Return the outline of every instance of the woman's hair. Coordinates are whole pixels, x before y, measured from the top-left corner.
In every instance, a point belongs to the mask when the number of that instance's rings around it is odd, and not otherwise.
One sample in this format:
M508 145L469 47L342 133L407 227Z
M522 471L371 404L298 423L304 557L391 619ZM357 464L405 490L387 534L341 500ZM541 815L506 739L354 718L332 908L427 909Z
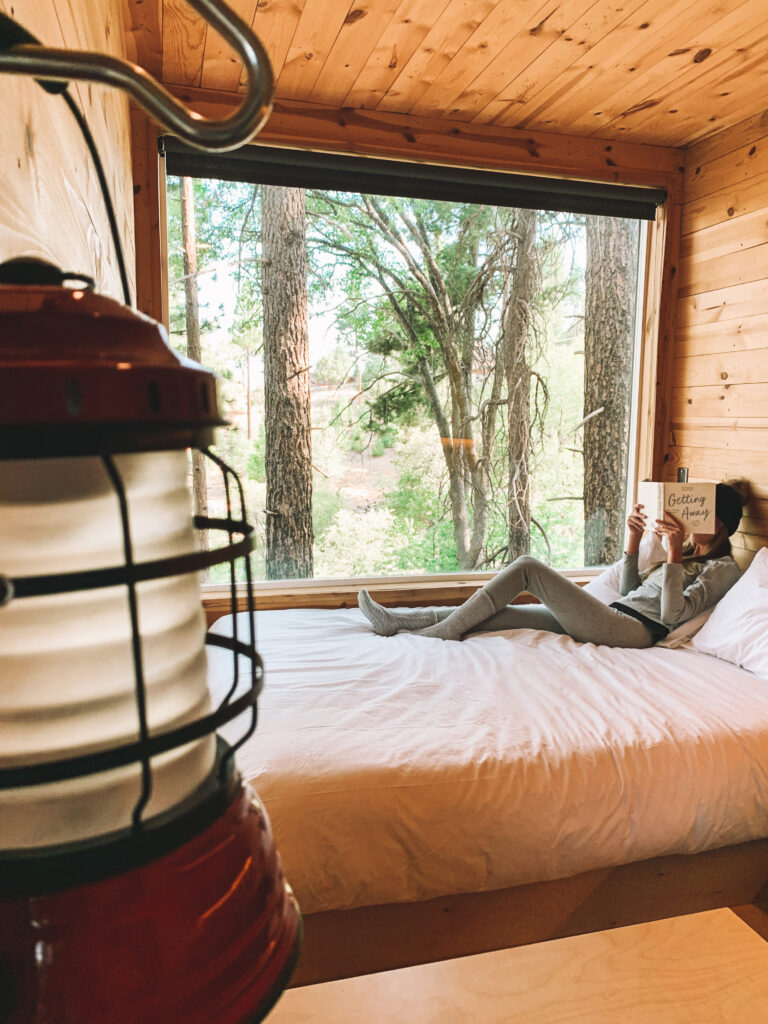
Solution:
M750 499L751 489L750 484L744 478L730 478L716 485L716 515L726 527L728 536L732 535L738 528L743 508Z
M720 526L703 551L694 556L695 544L689 536L685 541L681 551L683 566L687 563L730 556L731 552L730 536L737 529L743 507L749 502L751 491L750 484L743 478L729 478L716 485L716 508L720 521ZM642 580L665 562L659 561L648 566L640 575Z

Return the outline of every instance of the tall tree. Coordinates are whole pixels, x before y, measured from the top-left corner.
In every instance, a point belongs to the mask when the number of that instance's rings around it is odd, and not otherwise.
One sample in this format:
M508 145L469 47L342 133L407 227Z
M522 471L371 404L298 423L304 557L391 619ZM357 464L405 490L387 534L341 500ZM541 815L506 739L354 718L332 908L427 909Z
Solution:
M306 225L304 190L279 186L264 186L262 201L262 282L265 397L267 539L266 558L267 578L305 578L313 575L312 475L309 370Z
M198 290L198 267L194 187L192 178L184 177L180 182L181 220L187 356L197 362L202 362L202 355ZM208 515L208 497L205 456L198 449L192 449L192 462L193 492L195 514L203 516ZM208 530L199 532L199 542L202 549L207 550L209 546Z
M504 372L507 390L509 539L507 556L510 561L530 551L530 525L531 519L530 496L531 420L531 387L533 372L531 365L530 343L533 326L533 304L538 286L539 268L536 245L537 210L516 210L515 231L517 240L514 270L505 288L505 305L502 322Z
M492 451L484 444L495 436L494 424L501 401L496 393L486 402L481 392L490 377L493 391L501 380L494 366L488 366L488 352L498 345L498 277L502 263L513 253L514 239L507 231L492 231L495 214L493 208L367 195L354 196L327 193L317 197L313 225L314 233L325 252L332 252L348 266L345 283L348 299L346 325L360 334L368 350L393 357L399 364L398 381L371 407L374 414L417 400L428 410L438 433L446 471L457 566L474 570L483 560L489 509L489 477Z
M626 491L638 261L638 222L618 218L587 216L586 221L585 326L584 432L583 444L584 478L585 565L609 564L618 557L622 539Z

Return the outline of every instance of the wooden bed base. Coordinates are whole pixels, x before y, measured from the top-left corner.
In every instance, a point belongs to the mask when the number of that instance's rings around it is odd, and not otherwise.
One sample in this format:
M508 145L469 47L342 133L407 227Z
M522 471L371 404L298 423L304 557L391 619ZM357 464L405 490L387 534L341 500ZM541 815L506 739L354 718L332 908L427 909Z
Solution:
M565 879L524 885L485 893L451 896L418 903L395 904L305 915L304 947L291 986L299 986L382 971L724 907L742 908L742 917L754 927L751 917L766 921L760 911L741 907L768 899L768 838L693 855L673 855L591 872Z

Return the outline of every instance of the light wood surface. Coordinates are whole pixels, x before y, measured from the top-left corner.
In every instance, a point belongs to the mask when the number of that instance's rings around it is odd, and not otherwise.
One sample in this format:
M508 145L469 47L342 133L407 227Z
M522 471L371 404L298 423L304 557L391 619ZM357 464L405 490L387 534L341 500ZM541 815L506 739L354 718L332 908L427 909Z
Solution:
M3 184L0 193L0 261L17 256L33 256L46 259L67 270L93 275L100 291L122 300L122 290L105 209L91 161L75 121L60 97L48 95L31 78L0 74L0 170ZM0 0L0 11L11 15L46 45L124 54L121 0L52 0L48 4L32 0ZM75 82L69 89L83 110L101 156L112 195L129 274L133 277L134 243L128 104L123 94L105 87Z
M763 1024L768 1003L768 944L730 910L719 910L524 947L287 991L268 1020L273 1024L355 1024L367 1020L380 1024L650 1024Z
M165 160L158 153L158 129L141 109L134 106L131 110L131 124L136 260L136 303L138 309L168 327L169 313Z
M635 479L662 479L666 437L669 432L671 397L673 378L670 371L674 354L673 344L676 312L676 295L681 227L680 187L678 181L669 185L668 202L658 210L655 223L649 226L641 342L639 392L637 400L636 454Z
M762 0L561 0L500 3L495 0L375 0L234 0L233 7L261 38L276 70L278 100L307 101L329 111L367 110L534 131L549 131L678 147L710 135L764 110L768 45ZM137 49L169 83L220 90L234 95L242 86L241 65L230 50L182 0L127 0L126 19Z
M679 266L670 429L665 455L665 478L672 478L677 466L687 465L691 479L720 479L725 476L744 475L752 482L755 498L748 508L739 533L733 539L739 560L746 565L755 551L768 542L768 413L765 399L768 386L768 123L761 113L686 152L682 210L682 234Z
M694 855L673 855L584 873L570 878L529 884L496 891L451 896L419 903L396 904L306 915L304 947L292 984L309 984L534 943L708 910L758 903L768 894L768 840L759 840Z
M163 52L162 44L163 40L163 0L143 0L139 3L128 3L123 0L122 7L125 32L126 55L159 80L162 76Z
M630 184L666 187L683 182L683 152L665 146L639 145L629 141L611 142L569 134L470 124L448 119L374 111L346 109L339 111L304 102L278 99L268 122L255 143L488 169L524 172ZM226 116L241 99L230 93L170 85L170 91L205 116Z

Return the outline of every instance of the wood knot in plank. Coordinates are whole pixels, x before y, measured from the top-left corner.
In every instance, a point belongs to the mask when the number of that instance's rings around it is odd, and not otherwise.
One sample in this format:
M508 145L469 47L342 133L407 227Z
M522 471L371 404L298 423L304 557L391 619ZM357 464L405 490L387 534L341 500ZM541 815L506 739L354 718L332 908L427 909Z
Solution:
M541 33L546 23L549 19L554 13L555 9L551 10L539 23L529 30L529 34L534 37Z
M711 48L703 48L696 53L693 59L693 63L700 63L707 59L711 55L712 51Z
M367 12L368 11L358 8L349 12L344 20L344 24L353 24L359 21L366 16Z
M659 100L650 99L648 100L642 101L629 108L620 115L622 117L627 117L631 115L651 108L659 104Z

